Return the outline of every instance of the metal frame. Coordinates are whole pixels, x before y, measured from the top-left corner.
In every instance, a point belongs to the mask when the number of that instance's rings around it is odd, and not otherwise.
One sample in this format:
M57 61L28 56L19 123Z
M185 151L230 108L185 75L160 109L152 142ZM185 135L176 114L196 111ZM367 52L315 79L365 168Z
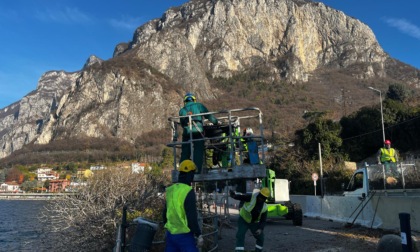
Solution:
M264 138L264 130L262 122L262 113L259 108L254 107L234 109L183 116L176 116L168 118L171 126L172 134L171 138L172 142L166 145L173 148L174 162L173 161L174 168L172 172L173 181L176 181L177 173L177 149L181 148L182 144L190 144L191 152L191 159L193 159L193 141L204 141L205 150L216 148L219 146L230 144L229 155L232 157L230 167L222 167L215 169L211 169L203 166L202 172L194 177L194 182L205 181L228 180L232 179L245 178L249 179L262 178L266 176L266 167L264 163L265 157L265 150L266 144ZM204 119L204 115L212 115L216 117L223 127L229 126L229 132L228 136L219 136L207 137L204 132L203 138L197 139L193 139L191 130L192 128L192 117L202 116L203 120L203 125L209 125L208 119ZM247 164L243 163L243 153L236 148L235 143L241 142L241 139L246 139L251 138L256 140L258 147L258 151L261 155L260 160L260 164ZM235 126L239 127L243 124L256 119L259 129L259 134L250 137L246 136L234 136L234 130ZM179 139L179 131L183 130L179 120L182 118L188 118L190 129L190 139L186 143ZM229 140L223 143L214 144L214 141L227 139ZM236 155L239 155L239 163L236 162Z

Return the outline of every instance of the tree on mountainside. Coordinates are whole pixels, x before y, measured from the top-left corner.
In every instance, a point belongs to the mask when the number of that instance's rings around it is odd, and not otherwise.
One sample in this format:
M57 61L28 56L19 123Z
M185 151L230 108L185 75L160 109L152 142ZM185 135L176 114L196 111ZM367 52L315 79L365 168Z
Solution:
M383 114L385 137L392 141L394 147L400 151L416 150L420 149L420 134L418 129L420 126L420 116L419 107L412 107L403 102L410 96L410 92L403 86L395 84L390 86L387 94L387 98L383 101ZM383 146L382 123L380 105L372 107L364 107L357 111L347 117L343 117L340 121L342 128L341 138L343 139L342 151L348 154L351 160L357 162L375 154L380 147Z
M311 175L314 172L319 172L319 143L321 143L324 172L330 176L330 181L342 181L347 179L348 175L342 167L347 156L341 152L341 147L342 141L340 137L341 128L340 124L329 119L324 119L321 115L313 118L313 122L303 129L296 131L297 138L294 146L285 146L284 148L273 151L270 155L268 167L276 171L276 176L292 181L290 191L295 194L306 194L313 191ZM341 187L336 185L329 185L330 194L331 193L341 190Z
M5 180L6 182L10 182L15 181L19 184L23 183L24 177L24 176L23 172L19 170L20 169L14 167L14 168L9 169L7 172Z
M319 158L318 151L318 143L320 143L322 147L322 154L324 158L328 158L332 157L335 153L339 153L339 150L342 144L342 141L340 137L341 125L329 119L324 119L320 117L314 120L314 122L309 124L306 128L297 132L297 134L299 137L301 146L306 150L309 157L313 160Z
M407 89L405 85L399 84L391 84L388 88L388 90L386 94L386 98L397 101L402 102L406 101L411 95L411 94L410 90Z
M342 150L347 153L352 161L358 161L367 157L375 153L382 144L381 115L379 110L372 108L365 107L360 110L352 114L347 117L343 117L340 122L342 128L341 137L343 141Z

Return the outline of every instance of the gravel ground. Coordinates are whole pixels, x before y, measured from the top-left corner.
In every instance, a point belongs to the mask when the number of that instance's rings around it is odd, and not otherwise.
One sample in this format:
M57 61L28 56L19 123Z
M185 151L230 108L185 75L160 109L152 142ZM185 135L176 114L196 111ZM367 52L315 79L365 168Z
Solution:
M342 223L310 218L304 218L302 226L294 226L291 220L282 219L276 220L269 220L265 228L265 237L264 252L282 251L305 252L311 251L316 252L336 252L340 251L357 252L374 252L381 237L385 234L389 234L391 232L375 229L370 229L358 226L347 227ZM219 251L224 252L234 252L237 215L231 215L230 219L224 221L219 233ZM255 239L248 230L246 237L245 251L254 251L255 245Z

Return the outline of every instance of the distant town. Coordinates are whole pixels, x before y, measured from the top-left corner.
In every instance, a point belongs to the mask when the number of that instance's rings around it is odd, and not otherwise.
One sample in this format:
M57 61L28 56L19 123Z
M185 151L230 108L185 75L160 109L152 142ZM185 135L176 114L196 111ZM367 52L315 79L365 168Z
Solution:
M0 193L53 193L76 192L79 187L86 185L86 181L97 172L108 169L108 167L101 165L93 165L88 169L77 169L76 174L68 174L60 175L60 173L53 170L53 168L45 167L41 167L32 172L28 180L22 181L24 179L20 179L2 182L0 186ZM129 164L125 164L117 168L130 169L132 173L140 173L146 170L151 170L152 168L148 163L133 163Z

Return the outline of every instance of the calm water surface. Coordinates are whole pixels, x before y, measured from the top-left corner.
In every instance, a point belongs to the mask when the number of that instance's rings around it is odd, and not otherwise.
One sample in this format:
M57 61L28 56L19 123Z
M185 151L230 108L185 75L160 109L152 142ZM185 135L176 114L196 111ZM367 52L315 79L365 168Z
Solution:
M0 251L10 252L29 251L53 251L47 248L41 241L41 238L43 234L42 230L42 226L38 220L38 216L43 207L48 202L43 200L0 200Z

